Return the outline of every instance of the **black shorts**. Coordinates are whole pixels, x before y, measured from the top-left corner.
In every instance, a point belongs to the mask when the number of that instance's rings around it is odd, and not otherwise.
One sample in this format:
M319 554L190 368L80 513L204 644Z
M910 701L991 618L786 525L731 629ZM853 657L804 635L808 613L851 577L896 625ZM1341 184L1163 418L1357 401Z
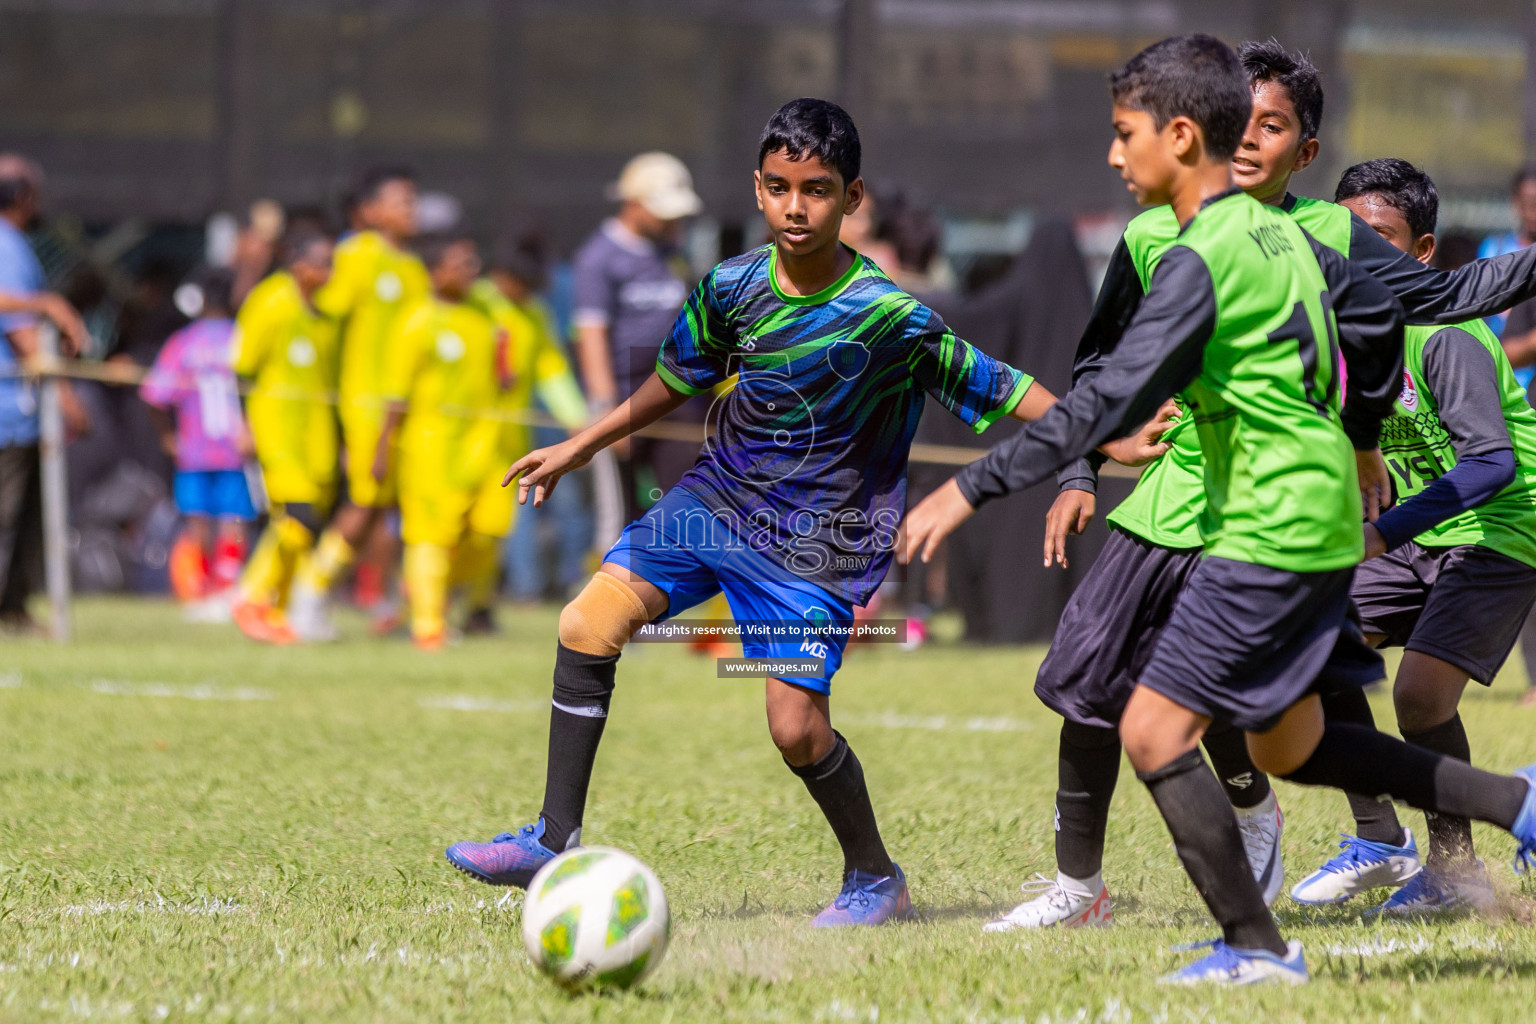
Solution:
M1156 649L1138 681L1185 707L1250 732L1264 732L1276 725L1283 713L1305 695L1367 685L1385 678L1382 660L1364 641L1349 597L1353 569L1300 573L1220 558L1205 557L1188 581Z
M1037 676L1035 692L1045 704L1070 721L1098 727L1115 728L1144 667L1148 663L1180 593L1202 558L1201 548L1169 550L1118 529L1111 529L1108 541L1066 605L1049 650Z
M1357 567L1352 593L1365 633L1385 636L1382 646L1400 646L1449 662L1483 685L1489 685L1512 650L1526 618L1536 601L1536 568L1476 544L1436 549L1411 542Z

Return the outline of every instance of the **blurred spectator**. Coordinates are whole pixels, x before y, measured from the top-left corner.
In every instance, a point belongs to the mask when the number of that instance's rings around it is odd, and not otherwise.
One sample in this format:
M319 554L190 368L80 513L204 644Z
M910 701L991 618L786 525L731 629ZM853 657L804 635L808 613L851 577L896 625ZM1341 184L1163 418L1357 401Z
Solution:
M703 209L686 165L669 154L654 152L637 155L625 166L612 194L621 203L617 215L605 221L575 255L575 316L577 351L581 375L593 413L599 416L626 399L652 373L659 350L688 294L687 269L678 246L683 221ZM698 444L637 437L613 449L624 462L624 491L627 518L634 519L649 502L640 501L639 490L665 489L676 483L698 455ZM702 407L693 411L702 420Z
M35 390L20 375L23 363L39 355L38 313L44 313L64 330L60 349L68 355L82 347L85 332L77 314L62 299L45 293L44 272L23 233L33 225L39 214L43 183L42 170L30 160L13 154L0 154L0 291L32 310L0 316L0 436L0 628L30 630L37 628L27 611L27 600L41 578L42 533L38 414ZM85 432L89 424L66 381L58 384L68 427L75 433Z
M564 487L557 488L540 508L529 504L518 510L516 522L502 552L505 584L513 600L532 603L552 594L561 598L588 575L587 555L594 542L594 525L589 503L588 472L573 474ZM501 246L493 257L489 275L504 297L524 312L549 342L565 349L553 312L540 294L547 284L540 253L529 244L514 244ZM539 426L532 431L531 446L536 449L560 442L568 433L555 426ZM536 400L534 410L547 416L551 412L542 400Z
M252 204L247 221L238 234L230 267L233 274L231 293L233 308L238 308L254 286L264 278L273 266L277 242L283 233L286 219L282 207L272 199L261 199Z
M175 461L174 497L184 525L170 553L170 579L177 596L187 602L224 596L234 584L245 559L246 527L256 516L244 467L252 449L242 413L232 362L233 317L231 295L235 274L222 268L203 268L191 280L195 322L169 337L140 388L165 450Z
M1517 220L1517 227L1510 231L1491 235L1484 239L1477 252L1478 258L1492 257L1520 250L1536 242L1536 164L1524 166L1515 176L1511 185L1511 204ZM1486 318L1496 334L1502 335L1505 329L1506 317L1502 315ZM1527 375L1525 382L1530 382Z
M863 201L855 212L842 218L839 240L872 261L894 280L899 270L899 260L896 248L888 239L881 236L879 219L880 205L874 188L867 188Z

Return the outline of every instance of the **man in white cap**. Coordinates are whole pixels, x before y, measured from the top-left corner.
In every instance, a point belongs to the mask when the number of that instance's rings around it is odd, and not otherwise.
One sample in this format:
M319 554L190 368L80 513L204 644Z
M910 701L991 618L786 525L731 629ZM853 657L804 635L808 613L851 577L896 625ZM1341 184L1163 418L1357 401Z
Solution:
M617 214L605 221L577 252L574 262L576 350L592 413L598 417L624 399L651 374L663 340L667 337L693 283L677 245L683 220L702 211L702 201L694 191L688 167L671 154L650 151L630 159L610 193L620 204ZM641 482L648 488L665 489L673 484L695 459L699 445L639 438L632 441L624 475L626 519L641 514L635 470L642 467Z

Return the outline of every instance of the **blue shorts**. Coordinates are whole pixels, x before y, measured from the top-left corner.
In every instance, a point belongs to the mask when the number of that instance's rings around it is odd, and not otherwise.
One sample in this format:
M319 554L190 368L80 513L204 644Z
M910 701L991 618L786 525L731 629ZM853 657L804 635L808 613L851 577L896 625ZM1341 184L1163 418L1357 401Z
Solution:
M627 526L603 560L624 567L662 590L668 597L668 608L656 621L668 620L722 592L737 623L804 625L776 633L797 633L798 639L742 636L743 654L750 658L821 658L825 664L821 676L784 678L785 682L823 694L830 693L830 679L840 665L854 619L853 603L799 577L752 547L688 493L672 489L644 515Z
M177 471L174 480L174 499L178 509L183 515L198 515L221 519L252 520L256 515L247 478L243 470L217 470L213 471Z

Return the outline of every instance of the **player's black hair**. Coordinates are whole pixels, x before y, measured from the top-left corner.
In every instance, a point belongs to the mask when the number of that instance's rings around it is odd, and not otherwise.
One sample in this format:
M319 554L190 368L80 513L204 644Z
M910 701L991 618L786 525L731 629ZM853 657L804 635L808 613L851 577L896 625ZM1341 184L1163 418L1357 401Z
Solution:
M505 272L535 290L542 288L546 276L545 265L540 246L535 239L525 238L504 238L498 241L493 249L489 262L490 269Z
M33 182L21 175L0 177L0 210L11 210L21 205L35 195L36 188Z
M403 165L378 165L366 169L356 180L344 196L344 207L348 212L376 197L380 190L389 182L402 181L413 183L417 180L414 171Z
M1277 40L1272 38L1266 41L1246 41L1240 45L1237 52L1253 86L1266 82L1276 82L1287 91L1297 116L1303 142L1316 138L1320 130L1324 108L1324 93L1319 71L1305 54L1288 52Z
M769 119L760 136L758 168L769 153L783 150L789 159L798 160L813 156L842 176L845 187L860 176L861 146L857 130L850 116L837 104L817 98L800 98L786 103Z
M1178 115L1188 117L1202 128L1207 152L1214 159L1229 159L1235 152L1246 129L1252 108L1251 85L1236 52L1219 40L1206 34L1191 34L1167 38L1140 51L1109 78L1112 99L1118 105L1150 114L1159 131Z
M1529 163L1522 166L1513 177L1511 183L1511 194L1518 194L1521 188L1527 181L1536 180L1536 163Z
M434 270L452 247L462 242L474 242L474 236L467 231L455 229L427 233L416 240L415 247L417 253L429 270Z
M311 248L318 243L331 243L330 236L312 224L304 222L294 222L288 227L280 239L277 247L278 261L281 266L288 267L303 259Z
M1385 203L1402 212L1415 239L1435 231L1439 204L1437 189L1429 176L1405 160L1394 158L1380 158L1356 164L1344 171L1336 189L1335 203L1363 195L1378 195Z
M197 287L202 295L202 314L206 315L214 311L229 313L233 311L232 295L234 282L234 274L229 268L204 265L194 269L187 282Z

